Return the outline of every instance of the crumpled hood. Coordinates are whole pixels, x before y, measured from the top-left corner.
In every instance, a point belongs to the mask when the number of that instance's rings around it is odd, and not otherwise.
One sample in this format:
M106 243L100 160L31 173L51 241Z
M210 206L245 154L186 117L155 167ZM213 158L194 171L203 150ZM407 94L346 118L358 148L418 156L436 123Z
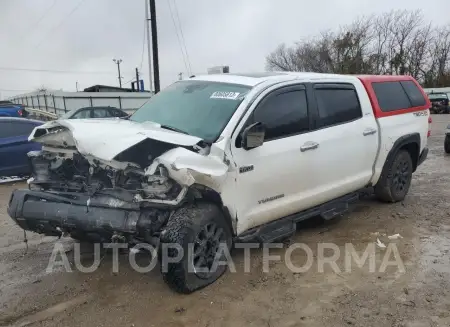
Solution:
M127 120L117 119L105 119L99 120L87 119L85 120L58 120L50 122L35 128L29 137L29 141L33 141L41 143L45 145L60 147L75 146L80 153L84 155L91 155L100 159L110 161L119 154L133 146L147 139L151 139L171 144L182 146L193 146L203 140L200 138L160 128L160 125L152 122L139 123ZM53 133L48 130L63 126L68 129L70 133L64 132Z

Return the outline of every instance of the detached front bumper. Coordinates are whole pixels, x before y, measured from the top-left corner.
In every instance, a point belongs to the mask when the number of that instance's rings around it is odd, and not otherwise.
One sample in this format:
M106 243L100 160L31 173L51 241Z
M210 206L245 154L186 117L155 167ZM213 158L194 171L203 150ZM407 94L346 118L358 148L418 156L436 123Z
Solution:
M79 239L87 239L102 242L110 242L113 236L120 236L125 241L136 240L151 241L153 235L160 230L168 217L169 213L161 209L149 208L141 209L138 204L123 201L107 195L88 196L71 193L64 193L58 194L40 191L20 190L15 190L11 195L7 211L10 216L22 229L50 236L60 236L65 233Z

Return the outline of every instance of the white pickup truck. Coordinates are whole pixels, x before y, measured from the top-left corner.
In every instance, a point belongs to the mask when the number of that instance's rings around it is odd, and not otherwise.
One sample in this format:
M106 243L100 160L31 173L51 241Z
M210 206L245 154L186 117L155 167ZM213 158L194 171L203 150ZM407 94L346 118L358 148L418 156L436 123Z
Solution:
M361 190L372 188L379 199L386 202L402 201L407 194L413 173L428 155L427 138L429 134L430 102L417 82L409 76L347 76L310 73L265 73L250 75L209 75L176 82L152 98L128 119L94 120L61 120L50 122L35 129L28 139L43 144L42 151L29 153L33 173L28 190L15 190L11 196L7 213L24 229L48 235L68 235L75 239L96 242L122 241L131 245L144 242L156 245L177 244L189 254L188 244L192 244L192 253L175 262L171 262L163 273L164 280L178 292L189 293L212 283L224 273L226 267L210 270L221 244L231 248L233 242L271 242L293 235L297 222L317 215L330 219L346 211L350 202L357 200ZM177 256L178 252L169 252L169 256Z

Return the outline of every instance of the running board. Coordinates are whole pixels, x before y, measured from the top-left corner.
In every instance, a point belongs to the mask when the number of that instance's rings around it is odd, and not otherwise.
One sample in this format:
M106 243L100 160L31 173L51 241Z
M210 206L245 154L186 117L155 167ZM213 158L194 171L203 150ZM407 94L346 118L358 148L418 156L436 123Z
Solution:
M288 216L258 227L252 229L240 235L236 239L237 242L248 242L271 243L292 236L296 231L296 224L310 218L319 216L325 220L330 220L349 211L349 205L359 200L360 192L350 194L310 209Z

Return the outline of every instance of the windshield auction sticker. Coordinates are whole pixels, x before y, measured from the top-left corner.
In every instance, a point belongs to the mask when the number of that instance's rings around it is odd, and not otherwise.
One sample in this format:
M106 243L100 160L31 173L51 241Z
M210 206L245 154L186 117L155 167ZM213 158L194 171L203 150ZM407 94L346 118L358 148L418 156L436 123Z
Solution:
M239 97L240 93L238 92L232 92L216 91L209 97L212 99L220 99L235 100Z

